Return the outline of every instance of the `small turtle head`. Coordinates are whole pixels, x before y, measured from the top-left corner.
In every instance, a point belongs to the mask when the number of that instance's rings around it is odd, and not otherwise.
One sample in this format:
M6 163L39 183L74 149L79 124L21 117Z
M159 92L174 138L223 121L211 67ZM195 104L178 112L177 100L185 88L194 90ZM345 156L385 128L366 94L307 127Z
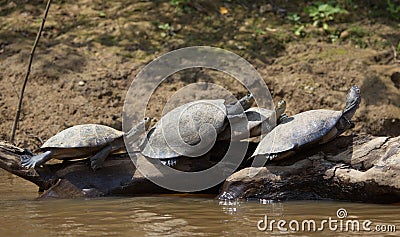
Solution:
M145 125L145 130L146 130L150 127L152 120L152 118L150 117L146 117L143 119L144 127Z
M285 113L286 107L286 101L282 99L277 103L277 104L275 108L276 117L277 121L277 124L283 123L288 117Z
M275 108L276 116L278 118L282 116L280 115L283 115L286 109L286 101L282 99L283 100L280 100L277 104Z
M130 130L125 134L127 138L133 140L137 140L141 134L143 134L149 127L152 121L152 118L148 117L145 117L141 122L136 125ZM144 130L143 128L144 125Z
M240 103L243 108L243 110L246 110L250 108L254 102L255 100L253 95L251 94L249 94L239 100Z
M355 86L352 86L346 98L346 106L344 110L343 109L343 114L346 118L346 119L350 120L359 106L361 99L360 90L358 86L354 85Z

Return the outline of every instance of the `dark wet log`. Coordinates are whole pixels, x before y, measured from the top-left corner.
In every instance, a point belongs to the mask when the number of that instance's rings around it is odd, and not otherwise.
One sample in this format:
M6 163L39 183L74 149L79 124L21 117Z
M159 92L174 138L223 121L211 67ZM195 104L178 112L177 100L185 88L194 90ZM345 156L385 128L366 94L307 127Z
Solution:
M92 170L88 161L83 160L79 161L70 161L53 164L46 164L41 167L33 169L26 169L20 166L19 156L25 153L23 150L17 150L17 154L7 150L6 156L2 146L0 148L0 166L6 170L36 184L39 188L47 191L42 194L40 198L64 198L91 197L113 195L134 195L155 194L170 193L170 191L160 188L145 178L138 172L127 154L113 155L106 160L102 169L95 171Z
M385 137L372 138L367 136L341 137L332 142L321 147L319 151L315 149L307 152L305 159L292 158L290 165L275 164L257 168L245 168L231 175L223 185L223 189L219 197L221 199L252 198L259 198L273 200L331 199L353 201L380 203L391 203L400 201L400 137L389 138ZM351 144L347 148L346 144Z
M395 138L362 136L342 136L327 144L302 152L289 159L283 160L278 163L270 163L265 167L255 168L258 172L255 177L249 177L249 171L254 168L244 168L230 176L223 185L223 190L220 195L220 199L251 198L259 198L275 200L328 199L383 203L400 202L400 137ZM46 190L41 198L64 198L87 197L118 195L148 195L170 193L177 193L163 188L156 185L143 176L136 168L127 154L121 154L113 155L106 160L103 168L95 172L90 167L87 161L71 161L54 164L46 164L35 169L24 169L20 163L20 155L28 153L22 149L0 142L0 167L8 171L34 183L40 188ZM220 143L206 156L199 158L181 158L177 165L180 170L187 171L202 170L215 164L225 153L225 145ZM247 157L254 150L255 144L250 142L250 147ZM208 193L217 193L220 186L216 186L213 190L207 190ZM162 174L153 174L159 176Z
M61 163L51 163L49 162L42 166L34 169L27 169L21 166L20 156L29 152L17 147L4 143L0 143L0 167L8 171L34 183L41 189L47 191L42 194L41 198L64 198L87 197L105 196L114 195L148 195L172 193L177 193L158 186L143 176L136 168L127 154L118 154L112 155L105 160L104 167L94 172L90 167L88 160L72 161L65 161ZM223 157L224 153L224 149L217 148L212 150L209 154L199 158L183 158L179 160L176 168L183 171L196 171L205 169L212 166L218 162L218 157ZM205 191L207 193L211 193L218 194L218 186ZM160 179L160 173L153 174ZM223 147L224 142L218 142ZM139 159L145 159L142 155Z

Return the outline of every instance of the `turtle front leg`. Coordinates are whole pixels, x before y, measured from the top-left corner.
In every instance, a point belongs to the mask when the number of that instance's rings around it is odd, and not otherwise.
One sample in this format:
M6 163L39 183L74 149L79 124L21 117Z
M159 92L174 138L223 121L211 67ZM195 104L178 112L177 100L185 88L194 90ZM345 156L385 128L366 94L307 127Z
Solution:
M43 164L52 158L53 153L51 152L53 151L47 151L45 152L35 156L25 155L21 155L21 164L23 167L30 168L35 168L35 167Z
M91 166L91 168L95 171L102 167L105 160L111 152L113 146L109 145L100 150L100 151L90 158Z

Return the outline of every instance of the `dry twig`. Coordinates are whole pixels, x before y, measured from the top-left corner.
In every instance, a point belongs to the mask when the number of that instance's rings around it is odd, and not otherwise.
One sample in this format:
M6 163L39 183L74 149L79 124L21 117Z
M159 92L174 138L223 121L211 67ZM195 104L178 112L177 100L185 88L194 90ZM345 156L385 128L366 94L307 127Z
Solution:
M31 51L30 56L29 62L24 81L21 90L16 114L13 126L11 135L10 140L11 143L15 143L14 142L15 133L17 128L20 115L22 107L23 96L30 72L34 54L35 50L40 38L46 19L50 7L51 1L52 0L48 0L43 19L41 25L37 34L37 36Z

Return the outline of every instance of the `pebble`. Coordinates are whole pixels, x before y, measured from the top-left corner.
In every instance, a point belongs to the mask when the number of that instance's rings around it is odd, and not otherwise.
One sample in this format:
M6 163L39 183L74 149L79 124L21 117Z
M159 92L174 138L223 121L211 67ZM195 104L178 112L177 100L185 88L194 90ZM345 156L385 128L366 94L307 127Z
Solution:
M265 5L261 5L259 8L259 13L261 14L265 14L263 13L269 12L273 10L273 8L271 4L267 4Z
M83 81L79 81L78 84L80 86L84 86L85 84L85 82Z
M344 30L346 31L341 32L339 38L344 39L348 37L349 35L350 37L350 32L348 30Z

